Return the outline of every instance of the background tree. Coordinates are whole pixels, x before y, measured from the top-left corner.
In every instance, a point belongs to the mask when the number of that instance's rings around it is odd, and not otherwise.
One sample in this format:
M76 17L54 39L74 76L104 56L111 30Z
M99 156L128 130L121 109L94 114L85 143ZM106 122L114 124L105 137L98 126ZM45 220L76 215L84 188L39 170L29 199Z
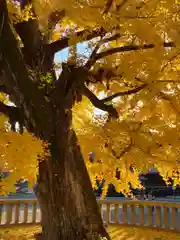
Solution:
M101 218L85 164L88 166L91 180L94 185L96 174L101 174L105 180L103 197L106 193L108 184L115 184L117 192L123 189L125 194L129 194L129 181L133 187L139 186L138 176L140 172L147 170L154 165L166 181L174 168L178 168L179 148L179 68L179 7L178 2L170 1L137 1L131 0L117 1L109 0L85 1L61 1L27 0L21 1L7 0L0 0L0 36L1 76L1 92L7 94L15 106L9 106L5 103L1 103L0 111L8 117L11 125L11 130L16 131L16 122L19 122L19 132L23 135L18 137L16 133L7 133L15 136L13 141L8 146L14 147L24 136L37 146L29 153L33 156L38 154L38 185L36 193L41 207L43 234L44 239L92 239L93 235L108 236L103 226ZM54 63L54 54L70 46L74 46L83 41L90 52L76 56L76 61L71 60L61 64L58 77ZM89 163L89 154L92 150L95 154L95 164ZM107 112L97 117L97 110L94 115L94 107ZM14 174L18 172L18 167L8 166ZM3 164L8 168L6 161L11 162L7 155ZM120 172L120 179L116 177L117 168ZM0 144L7 147L7 141ZM22 148L27 145L21 141ZM4 150L6 154L13 152ZM21 149L18 145L14 150ZM28 164L30 170L31 164L28 160ZM27 161L24 157L23 164Z

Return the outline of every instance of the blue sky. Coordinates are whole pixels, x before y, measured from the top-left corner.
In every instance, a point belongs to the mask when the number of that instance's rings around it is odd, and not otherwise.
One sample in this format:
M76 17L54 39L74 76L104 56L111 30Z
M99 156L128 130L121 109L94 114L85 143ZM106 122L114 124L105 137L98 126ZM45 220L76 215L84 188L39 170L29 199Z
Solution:
M68 48L66 48L61 51L56 53L55 58L55 62L57 63L67 61L68 53ZM90 49L88 47L87 43L84 42L84 43L77 44L77 53L80 54L84 54L84 55L88 56L89 52L90 54Z
M57 63L62 62L67 60L68 52L68 48L66 48L61 51L56 53L55 56L55 62Z

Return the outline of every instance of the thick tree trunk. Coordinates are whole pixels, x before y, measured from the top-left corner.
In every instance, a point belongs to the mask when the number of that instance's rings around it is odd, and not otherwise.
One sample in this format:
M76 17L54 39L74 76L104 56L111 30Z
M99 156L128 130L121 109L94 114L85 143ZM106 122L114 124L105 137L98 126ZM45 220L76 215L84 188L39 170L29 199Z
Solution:
M106 233L91 185L85 164L78 145L75 133L72 129L72 121L71 110L74 103L74 93L77 93L79 80L83 83L86 77L84 71L82 72L77 68L72 67L63 69L60 80L56 82L51 87L47 83L45 88L41 86L41 76L50 73L54 79L53 64L52 60L54 56L48 50L46 43L42 42L42 37L38 29L38 24L34 24L32 20L16 25L16 30L20 37L24 46L20 49L9 21L8 10L6 4L6 0L0 0L0 52L2 63L3 76L5 77L4 84L16 104L22 112L24 119L25 127L43 140L48 141L51 145L49 146L50 152L50 156L39 164L39 172L37 192L36 191L42 214L42 235L44 240L81 240L92 239L97 234L108 238L108 234ZM29 69L34 74L31 76Z
M94 192L93 192L90 180L77 140L75 133L69 126L70 126L64 118L62 126L59 122L58 127L59 133L56 137L57 141L53 141L51 148L51 156L46 160L40 163L39 170L39 175L37 191L37 195L42 213L42 217L43 239L48 240L70 240L101 239L95 236L109 237L103 225L100 212L96 200Z

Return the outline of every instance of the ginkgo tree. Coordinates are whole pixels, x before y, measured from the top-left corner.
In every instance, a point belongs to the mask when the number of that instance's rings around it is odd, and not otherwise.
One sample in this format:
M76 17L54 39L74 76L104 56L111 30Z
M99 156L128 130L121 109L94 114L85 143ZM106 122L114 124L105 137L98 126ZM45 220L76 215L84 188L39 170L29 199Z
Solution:
M109 237L104 227L92 187L97 175L101 175L105 182L103 196L105 196L108 184L113 183L118 191L130 192L129 183L134 187L140 187L138 176L140 172L147 171L152 167L156 167L167 182L174 169L178 170L179 148L179 93L180 89L179 76L179 48L180 36L178 31L179 27L179 2L174 0L162 1L150 0L97 0L93 1L81 0L73 1L49 0L0 0L0 75L2 99L0 106L0 111L7 117L13 132L9 131L7 121L2 114L0 143L1 153L1 166L9 170L11 180L5 179L1 183L1 189L5 189L16 180L23 177L27 179L37 177L37 184L36 193L42 213L42 233L43 239L53 240L60 239L79 240ZM56 65L54 59L56 53L69 47L69 60ZM89 153L94 152L94 163L89 162ZM80 42L85 50L78 52L76 47ZM115 176L118 170L121 177ZM180 181L175 177L176 184ZM13 102L13 106L8 103Z

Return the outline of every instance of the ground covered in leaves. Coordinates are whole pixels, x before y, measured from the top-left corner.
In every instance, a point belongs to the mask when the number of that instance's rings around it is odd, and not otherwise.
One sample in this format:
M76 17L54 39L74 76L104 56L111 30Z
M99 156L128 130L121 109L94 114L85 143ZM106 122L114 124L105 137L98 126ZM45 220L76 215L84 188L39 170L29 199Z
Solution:
M180 240L180 233L174 233L162 231L147 229L142 228L138 228L132 227L134 228L126 227L114 226L112 227L108 227L108 230L111 236L112 240ZM22 228L2 229L0 229L0 240L27 240L34 239L33 235L34 235L35 232L39 232L40 231L40 227L22 227Z

